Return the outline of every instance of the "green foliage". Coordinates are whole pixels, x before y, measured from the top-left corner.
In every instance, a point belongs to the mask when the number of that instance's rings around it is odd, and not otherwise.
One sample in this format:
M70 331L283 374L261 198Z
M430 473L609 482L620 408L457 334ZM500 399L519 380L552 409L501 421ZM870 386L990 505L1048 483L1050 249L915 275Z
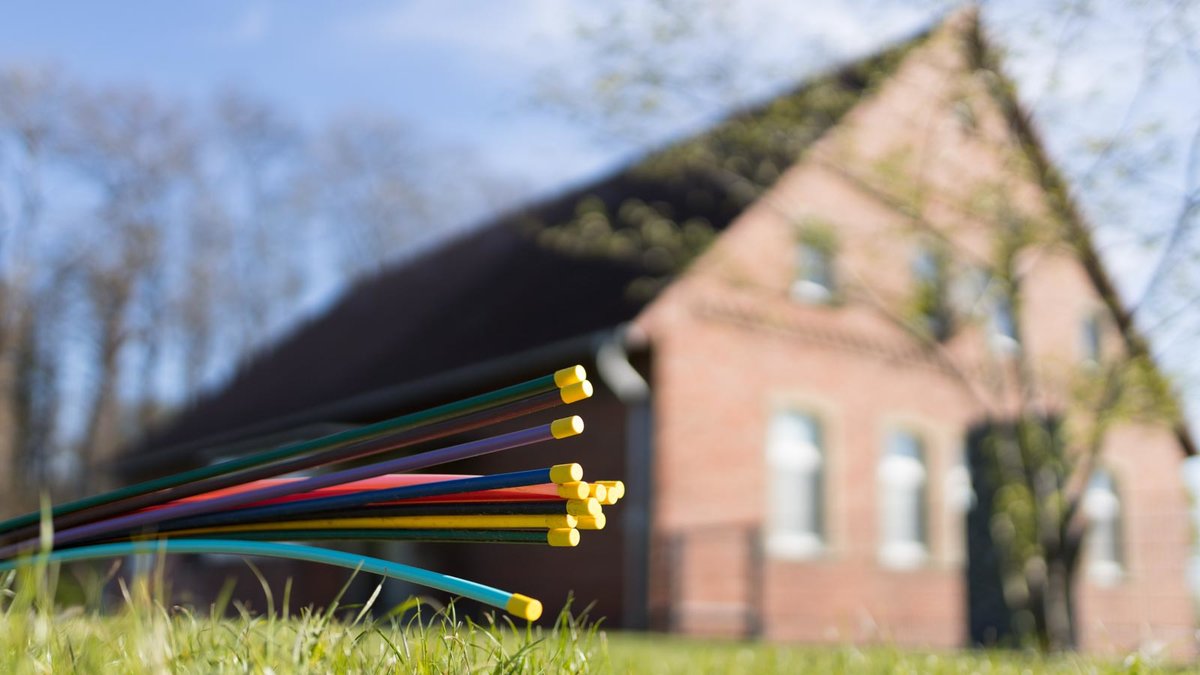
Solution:
M1097 364L1089 364L1079 369L1073 384L1073 403L1083 410L1099 411L1107 421L1171 422L1180 418L1181 412L1171 383L1146 355L1115 359L1109 359Z
M569 221L542 229L537 235L539 244L582 257L602 257L640 265L652 274L663 275L678 272L696 255L705 249L715 236L712 225L704 218L692 218L679 222L672 218L673 210L669 204L659 203L648 204L637 198L623 199L614 215L610 213L603 201L594 197L582 199L577 205L575 217Z
M564 221L544 223L533 217L524 224L540 245L580 257L599 257L639 266L646 271L625 290L630 299L645 300L657 293L715 240L717 232L763 194L806 149L892 71L917 41L809 82L795 92L730 117L709 132L659 150L631 167L618 180L620 197L606 200L597 194L584 195L575 205L573 216Z
M839 248L839 240L835 226L827 221L815 218L807 218L798 225L796 232L797 241L818 251L835 256Z

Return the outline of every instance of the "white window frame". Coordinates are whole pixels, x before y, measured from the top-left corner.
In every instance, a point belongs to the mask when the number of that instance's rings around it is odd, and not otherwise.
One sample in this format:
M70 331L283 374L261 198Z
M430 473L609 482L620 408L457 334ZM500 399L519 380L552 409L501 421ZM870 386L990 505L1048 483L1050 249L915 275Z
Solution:
M766 510L767 550L772 556L796 560L811 559L823 555L827 550L828 512L827 506L828 458L825 426L820 415L806 409L789 407L774 410L768 423L765 453L767 471ZM783 511L792 511L805 523L785 523ZM808 430L800 428L807 422Z
M883 566L894 569L914 569L925 565L930 558L929 545L931 525L929 502L931 479L929 467L929 443L926 435L906 426L894 426L886 430L878 467L879 543L879 561ZM912 448L900 448L900 442L911 442Z
M1123 505L1115 478L1110 470L1102 468L1095 471L1084 494L1083 509L1090 523L1085 542L1087 575L1090 580L1101 586L1115 586L1125 577L1122 517Z

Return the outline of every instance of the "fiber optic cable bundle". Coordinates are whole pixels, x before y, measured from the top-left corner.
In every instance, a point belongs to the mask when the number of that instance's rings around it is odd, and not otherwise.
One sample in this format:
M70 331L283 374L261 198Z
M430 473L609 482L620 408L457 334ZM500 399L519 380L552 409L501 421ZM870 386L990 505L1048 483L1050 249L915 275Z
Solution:
M367 556L283 541L377 540L523 544L577 547L581 530L599 530L605 526L604 506L615 504L625 493L620 480L585 482L580 464L568 463L523 471L479 476L411 473L446 463L579 435L585 426L579 416L564 417L549 423L402 456L395 452L589 398L594 391L582 365L455 402L310 440L288 444L59 505L48 516L32 512L0 522L0 571L40 562L63 562L151 553L211 553L288 558L363 570L463 596L534 621L543 611L540 601L459 578ZM354 462L351 466L308 477L280 477L300 471Z

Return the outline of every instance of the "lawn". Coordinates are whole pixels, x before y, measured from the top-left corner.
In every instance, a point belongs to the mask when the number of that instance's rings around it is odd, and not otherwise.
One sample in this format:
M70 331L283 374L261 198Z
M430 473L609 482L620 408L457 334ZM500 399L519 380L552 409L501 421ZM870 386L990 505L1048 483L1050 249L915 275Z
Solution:
M452 673L924 673L1112 673L1184 672L1131 657L1114 663L1069 656L1050 659L1011 653L924 653L884 648L808 647L686 639L662 636L610 633L586 619L561 615L556 626L541 628L520 627L500 618L475 622L455 614L453 607L440 610L414 601L380 615L378 607L337 605L296 615L268 611L258 615L235 607L230 613L217 606L200 613L181 607L166 608L143 585L120 586L124 602L110 603L102 613L94 601L64 608L62 602L45 602L53 583L35 576L20 584L10 575L0 585L0 673L274 673L381 672Z
M75 610L8 615L0 628L0 671L7 673L37 672L54 673L298 673L353 672L484 673L690 673L1064 673L1173 672L1132 659L1112 664L1075 657L1044 659L1008 653L929 654L881 648L795 647L750 643L711 642L658 636L607 633L595 627L562 620L556 628L530 629L438 617L434 624L421 627L415 622L367 618L356 611L307 613L298 616L207 618L186 610L126 609L112 615L98 615Z

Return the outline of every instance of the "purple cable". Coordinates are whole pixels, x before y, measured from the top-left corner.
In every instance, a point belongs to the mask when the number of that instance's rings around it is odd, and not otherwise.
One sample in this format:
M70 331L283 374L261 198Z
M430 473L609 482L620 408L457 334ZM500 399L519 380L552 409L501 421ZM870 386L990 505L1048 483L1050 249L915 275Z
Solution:
M52 544L54 548L104 535L155 524L168 520L226 509L246 504L351 482L389 473L405 472L554 439L551 424L536 427L460 444L396 459L312 477L299 481L275 485L203 501L178 504L150 511L140 512L70 528L54 534ZM40 543L38 539L29 539L0 548L0 559L9 558L21 553L36 550Z

